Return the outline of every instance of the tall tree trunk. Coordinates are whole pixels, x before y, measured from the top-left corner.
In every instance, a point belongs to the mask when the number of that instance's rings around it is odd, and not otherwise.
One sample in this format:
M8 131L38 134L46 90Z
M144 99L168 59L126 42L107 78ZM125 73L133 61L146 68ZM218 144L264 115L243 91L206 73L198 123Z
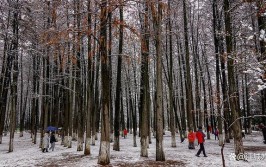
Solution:
M66 147L71 148L72 148L73 131L73 121L74 109L75 99L74 93L71 91L68 93L70 94L69 101L70 99L69 108L69 128L68 132L69 136L68 141L68 146ZM69 78L68 80L69 86L70 89L75 89L74 86L74 82L73 82L74 80L70 77ZM73 74L73 63L70 59L70 54L68 60L69 58L70 68L70 76L74 75Z
M181 125L180 138L181 142L183 140L182 138L186 136L186 113L185 109L184 88L184 82L185 82L186 85L186 81L185 80L183 83L183 76L185 79L186 75L185 68L185 63L184 54L182 54L181 49L182 51L182 46L180 42L177 40L177 41L178 52L180 56L178 58L179 68L180 90L180 109ZM180 37L176 36L177 39L179 38Z
M130 84L130 82L125 82L127 83L129 100L129 104L131 112L130 112L132 116L133 136L133 147L137 147L136 137L137 135L137 121L136 110L136 106L134 105L134 101ZM127 76L126 74L127 80L128 81L130 81L129 74L129 69L128 67Z
M168 71L169 79L168 85L169 91L169 104L170 120L169 124L170 122L171 139L171 145L172 147L176 147L175 130L175 117L173 105L174 102L173 97L173 62L173 58L172 35L171 15L171 2L172 1L168 0L168 29L170 34L169 35L169 57L170 55L169 66L170 66Z
M217 117L219 133L219 146L221 146L223 145L223 141L222 118L221 108L220 87L220 54L221 48L219 51L219 43L223 41L218 41L222 38L218 38L218 35L220 32L221 31L218 26L219 15L217 7L217 1L215 0L213 0L213 24L214 42L215 49L216 65L216 101L217 111L218 117ZM216 126L215 129L217 128Z
M113 91L112 84L113 86L112 75L112 55L111 57L112 53L112 11L110 11L108 12L109 28L108 26L109 31L108 52L109 58L108 56L109 60L109 71L110 75L109 76L110 80L109 78L110 84L110 142L113 142L114 138L114 126L113 109L113 93L112 89Z
M202 67L203 65L201 65L200 64L200 60L199 62L199 66L201 73L201 80L203 87L203 94L204 100L203 100L204 116L204 122L205 122L204 124L207 130L207 139L210 139L210 134L211 132L209 128L209 114L207 110L208 106L207 108L207 88L205 83L205 79L203 74L203 70ZM205 62L206 62L206 47L201 45L202 47L202 62L203 62L202 64ZM205 65L206 67L206 69L208 76L209 79L209 69L207 62ZM211 84L208 79L208 85ZM209 94L211 93L210 91Z
M9 148L9 152L13 152L14 135L16 127L16 123L17 107L17 102L18 94L17 96L18 72L18 52L19 28L19 1L17 0L16 1L14 4L10 4L14 7L13 14L12 26L13 32L13 38L11 42L11 47L9 53L11 53L13 58L12 57L13 63L12 61L13 66L13 70L12 76L13 78L11 84L11 104L10 123L10 133Z
M88 59L88 71L87 69L88 76L87 80L88 80L87 88L88 102L88 107L86 110L86 132L85 147L84 154L86 155L90 155L90 149L91 131L91 114L93 111L92 103L93 95L93 90L92 69L93 68L92 65L93 60L92 55L91 38L92 28L92 24L91 11L92 13L91 6L91 0L87 0L87 9L88 13L87 17L88 23L88 33L89 33L87 37L88 39L88 46L87 44L88 49L87 53Z
M266 13L265 5L265 1L263 0L256 0L256 3L258 11L257 10L258 21L259 33L262 34L263 34L264 31L264 37L265 39L266 25L266 18L265 11ZM261 39L260 40L260 51L261 55L260 56L259 61L263 62L264 61L266 60L266 42L263 38ZM266 115L266 89L264 89L261 91L262 101L262 115ZM263 80L263 81L265 85L266 79L266 66L265 62L261 64L263 64L263 70L264 72L261 77ZM266 117L261 118L263 119L264 125L266 125Z
M75 12L77 15L77 32L78 30L77 39L77 69L76 73L77 81L76 87L77 95L77 108L78 114L77 112L78 126L78 138L77 151L82 151L83 149L83 141L84 136L83 129L83 94L82 87L83 87L81 71L82 70L81 63L81 43L82 45L81 36L81 30L80 26L81 18L80 9L81 5L79 0L76 0L76 12Z
M198 12L193 12L191 11L196 9L194 8L196 7L189 7L190 15L191 38L192 44L191 42L192 48L192 53L194 70L195 86L195 104L196 110L194 111L193 118L194 127L198 127L199 123L199 114L201 113L200 104L200 91L198 75L198 63L197 59L199 59L198 46L199 24L199 14ZM197 20L195 20L195 13L198 13L197 16ZM199 12L199 7L198 5L197 9ZM195 28L194 23L196 23L196 27ZM195 118L196 116L196 120L194 120Z
M23 74L23 64L22 57L23 51L20 57L20 69L21 73L20 78L20 91L21 89L20 94L20 107L19 105L20 119L19 117L20 121L19 123L20 131L20 137L23 137L24 122L25 116L25 112L23 112L23 105L24 107L23 102L24 86L24 84L23 79L24 81ZM28 79L27 86L29 82L29 81ZM26 97L26 102L27 100L27 95ZM27 90L28 92L28 89Z
M109 74L108 67L107 46L107 1L105 0L101 0L100 25L100 45L101 67L101 74L102 80L101 78L102 84L102 104L101 135L100 149L99 151L98 164L103 165L108 165L110 162L110 140L109 109L109 94L110 90L109 86Z
M245 86L244 85L245 89L246 96L245 94L246 100L245 98L246 102L246 115L248 118L250 115L250 106L249 97L250 99L249 91L248 82L248 78L247 74L244 74ZM251 126L251 122L249 117L248 119L246 119L246 125L245 125L247 129L247 134L251 134L252 133ZM246 66L247 61L245 59L245 68Z
M237 95L237 91L235 78L234 61L234 55L233 51L232 34L231 20L230 11L230 4L229 0L224 0L224 9L225 23L226 39L227 59L228 80L229 84L229 99L231 111L233 122L232 127L234 134L234 141L235 155L238 157L239 154L243 154L244 153L244 149L242 139L242 132L240 124L240 120L236 120L239 118L239 113L240 109Z
M120 19L119 32L119 47L118 54L117 73L117 79L116 90L115 109L115 114L114 131L115 129L114 139L113 150L120 151L119 135L120 129L120 116L122 113L122 107L120 102L121 98L122 90L121 85L122 61L123 43L123 6L122 1L120 1L119 12Z
M186 107L187 113L187 127L190 129L194 129L195 132L196 128L194 121L193 123L194 117L193 103L192 86L190 68L190 57L189 48L188 31L187 14L186 0L183 0L183 13L184 27L185 45L185 51L186 69L186 86L185 84L186 90L186 103L187 109Z
M151 5L152 9L151 9L153 20L153 24L155 32L155 38L156 58L156 161L165 161L165 156L163 148L163 121L164 117L163 110L163 100L162 102L163 97L163 93L162 74L162 50L161 33L162 27L161 29L162 19L162 1L158 0L156 5L152 4Z
M63 83L62 83L65 88L63 94L63 98L64 104L63 108L64 112L64 118L63 133L61 133L62 140L64 140L63 143L64 147L68 147L70 135L69 132L70 127L69 120L69 116L71 111L70 107L72 102L71 101L71 91L69 91L70 86L70 79L68 78L64 79L63 78ZM63 75L70 75L70 69L71 65L69 57L70 53L70 41L68 36L67 41L68 39L66 46L66 55L65 59L67 59L67 64L68 64L65 69ZM67 28L69 28L69 11L68 2L64 2L66 3L66 15L67 23Z
M96 113L98 109L99 93L98 87L99 69L99 55L96 54L96 50L98 50L98 46L96 46L96 41L94 38L93 45L93 55L95 55L94 57L95 65L93 65L93 75L94 87L93 91L94 97L93 96L94 103L93 108L94 106L91 117L92 125L91 127L92 131L92 140L91 144L94 145L95 145L96 125ZM94 27L94 37L96 34L96 22L95 20ZM95 18L96 20L96 15Z
M6 117L6 113L8 94L8 85L10 84L11 80L12 59L11 55L10 55L8 50L9 46L9 42L8 35L9 34L5 33L4 42L3 60L3 64L0 77L0 93L1 97L0 102L0 144L2 144L2 136L4 128L4 125ZM9 28L11 14L11 10L8 11L7 22L7 27L5 28Z
M140 104L139 108L140 118L140 130L141 140L140 138L141 146L141 151L140 156L144 157L148 157L148 149L147 151L148 145L148 125L147 123L149 118L148 117L148 111L149 107L148 106L149 102L148 89L148 84L149 80L148 73L148 67L149 47L149 41L148 20L148 1L146 0L144 6L144 16L140 15L140 19L142 32L141 41L141 76L140 87L143 89L140 89ZM136 117L136 113L134 113L132 118Z
M25 97L24 101L22 100L21 101L21 109L20 124L20 137L23 137L23 132L25 128L25 123L26 109L28 100L29 90L29 83L30 77L28 77L27 82L27 84L25 85L27 85ZM22 68L21 70L21 76L23 75ZM20 87L22 88L21 90L21 92L24 88L23 87L25 86ZM21 98L23 99L23 95L22 93ZM21 79L21 82L23 82L23 79ZM24 85L23 83L22 85ZM29 72L30 74L30 71Z

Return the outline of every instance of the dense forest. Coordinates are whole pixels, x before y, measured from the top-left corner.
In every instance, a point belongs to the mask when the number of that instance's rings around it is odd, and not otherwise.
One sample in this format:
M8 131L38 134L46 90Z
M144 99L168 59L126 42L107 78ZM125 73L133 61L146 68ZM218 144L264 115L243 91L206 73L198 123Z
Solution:
M119 137L122 130L127 129L134 136L133 146L137 146L136 136L140 136L140 156L148 158L148 148L152 137L156 137L156 161L164 161L163 135L165 130L171 131L171 146L176 147L175 133L179 133L184 137L189 129L196 131L198 127L204 127L208 139L215 128L219 129L219 145L229 142L234 142L236 156L244 151L242 136L242 129L249 135L253 126L260 123L266 124L266 13L266 0L1 0L0 5L0 145L4 134L10 133L9 152L13 152L14 133L19 131L21 137L25 131L31 132L32 142L37 145L37 134L42 139L48 126L60 127L64 146L71 148L72 140L78 140L77 151L84 151L84 155L90 155L90 145L94 145L100 133L100 147L98 164L110 164L110 142L114 142L112 150L120 151ZM39 147L43 147L41 139Z

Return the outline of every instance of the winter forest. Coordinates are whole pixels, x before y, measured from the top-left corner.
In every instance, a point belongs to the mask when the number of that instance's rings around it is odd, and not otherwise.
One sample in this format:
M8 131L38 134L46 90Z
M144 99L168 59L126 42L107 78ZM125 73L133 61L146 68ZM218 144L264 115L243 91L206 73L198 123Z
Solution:
M38 152L34 153L45 155L40 150L44 147L43 140L49 126L57 127L56 135L60 140L56 147L68 149L75 147L73 153L78 152L85 157L95 156L97 160L94 165L108 165L115 159L111 150L118 153L124 147L138 147L136 157L154 157L149 160L163 162L170 158L166 146L178 152L181 148L180 144L190 130L196 132L200 126L206 135L206 143L214 142L213 135L216 128L218 132L217 150L226 149L226 144L232 144L232 150L237 160L246 161L238 156L246 152L244 134L247 139L254 140L254 129L261 124L266 124L266 0L1 0L0 5L0 150L0 156L18 151L23 147L16 148L16 143L26 137ZM266 150L261 133L259 145ZM126 128L128 132L128 139L124 139L123 132ZM95 144L99 147L97 152L93 151ZM191 153L194 159L204 159L195 157L195 153ZM219 150L217 157L223 157ZM130 141L126 146L124 140ZM155 147L151 154L151 147ZM205 146L207 152L209 147Z

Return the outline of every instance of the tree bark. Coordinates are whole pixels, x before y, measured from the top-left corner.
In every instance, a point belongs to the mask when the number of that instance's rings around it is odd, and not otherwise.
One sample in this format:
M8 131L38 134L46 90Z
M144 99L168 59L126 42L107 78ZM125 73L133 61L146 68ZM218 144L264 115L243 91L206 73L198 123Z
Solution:
M238 157L239 154L243 154L244 153L244 149L242 139L242 133L240 124L240 120L234 121L239 118L239 110L240 110L238 101L236 83L234 75L235 75L234 64L234 55L233 51L232 34L231 20L230 11L230 4L229 0L224 0L224 9L225 23L226 39L227 59L228 80L229 86L229 99L232 117L233 122L232 127L234 134L234 141L235 155Z
M196 130L195 123L193 122L194 118L193 102L192 87L191 77L190 68L190 57L189 48L188 31L187 14L186 0L183 0L183 13L184 27L185 45L185 53L186 71L186 86L185 84L186 90L186 98L187 122L187 127L190 129L194 129L195 132Z
M9 42L8 35L9 34L5 33L4 42L3 60L3 64L1 72L0 84L0 96L1 94L0 103L0 144L2 144L2 136L4 128L4 124L6 117L6 111L8 95L8 86L11 81L11 76L12 62L12 58L10 54L8 54ZM7 30L9 27L11 15L11 10L8 11L7 22L7 28L6 26Z
M9 152L13 152L14 147L13 142L14 144L14 135L16 127L17 104L18 94L17 96L18 72L18 61L19 37L19 2L18 0L13 4L10 5L13 6L14 9L12 13L13 14L12 23L13 34L13 38L11 41L11 45L9 53L11 53L13 58L12 57L13 63L12 61L13 66L13 70L12 76L13 78L11 84L11 104L10 123L10 133L9 148Z
M98 164L103 165L108 165L110 162L110 140L109 109L109 94L110 90L109 86L110 86L108 81L109 81L108 61L107 52L107 1L105 0L101 0L100 24L100 54L101 60L102 66L101 64L102 90L102 107L101 136L99 155L98 160Z
M153 24L155 33L155 38L156 58L156 161L165 161L165 156L163 148L163 118L164 120L163 111L163 100L162 102L163 97L163 93L162 74L162 48L161 35L162 27L161 29L162 19L162 1L158 0L156 6L153 4L151 4L152 9L151 10L153 20Z
M141 151L140 156L144 157L148 157L148 149L147 151L148 145L148 125L147 123L149 118L148 117L149 101L148 90L149 92L148 81L149 83L148 71L149 45L148 16L149 9L148 8L148 3L150 3L146 0L144 6L144 16L140 15L141 29L142 29L141 36L141 68L140 95L140 104L139 108L140 118L140 130L141 140L140 138L141 144ZM133 118L137 117L136 116L134 112Z
M88 41L88 46L87 44L88 50L88 68L87 66L88 70L87 69L88 76L87 80L88 80L87 88L88 102L88 106L86 114L86 132L85 147L84 154L86 155L90 155L91 153L90 149L91 133L91 114L93 111L93 89L93 80L92 76L93 68L92 64L93 60L91 41L92 27L92 19L91 0L87 0L87 8L88 16L87 14L88 28L88 37L87 35Z
M114 139L113 150L120 151L119 134L120 130L124 130L122 129L120 129L120 120L122 112L122 106L120 102L121 98L122 91L121 84L122 66L122 61L123 43L123 6L122 1L120 1L119 12L120 19L119 32L119 47L118 54L117 73L117 79L116 90L115 109L115 114L114 131L115 129Z
M265 11L266 13L265 5L266 5L264 0L256 0L256 5L258 10L257 13L258 19L258 23L259 33L262 34L262 32L266 33L266 18ZM261 62L265 61L266 59L266 42L264 39L260 39L260 50L261 56L260 54L259 61ZM262 105L262 115L266 115L266 90L265 88L261 91L262 101L261 99ZM265 85L266 79L266 66L265 62L261 64L263 64L263 70L264 72L261 77ZM266 118L264 117L262 117L264 125L266 125ZM265 39L265 34L264 37Z
M171 145L172 147L176 147L175 130L175 117L173 105L174 100L173 99L173 63L173 59L172 34L171 15L171 2L172 1L168 0L168 30L170 34L168 34L169 38L169 66L170 66L168 71L169 79L168 85L169 91L169 104L170 120L169 124L170 122L171 139Z

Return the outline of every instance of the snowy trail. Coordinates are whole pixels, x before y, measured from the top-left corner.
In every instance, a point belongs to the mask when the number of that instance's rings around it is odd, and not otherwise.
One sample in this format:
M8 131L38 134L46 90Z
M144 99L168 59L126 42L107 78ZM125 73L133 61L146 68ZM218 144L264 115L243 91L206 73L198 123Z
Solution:
M111 142L111 163L109 166L181 166L191 167L202 166L207 167L218 166L222 166L221 148L214 139L213 135L211 140L206 140L205 149L208 157L196 157L195 155L199 147L194 150L189 150L187 147L187 140L180 144L178 133L176 137L177 141L177 148L171 148L171 140L170 133L166 132L164 136L164 147L166 162L155 162L155 138L152 138L152 144L150 144L149 153L149 157L147 158L140 157L140 148L139 137L137 140L138 147L133 147L133 143L132 134L128 134L128 137L125 139L121 137L120 142L120 151L113 151ZM14 152L8 154L8 144L9 136L3 136L3 142L0 146L0 166L10 167L17 166L49 166L84 167L101 166L97 164L99 148L99 140L97 141L95 146L91 146L91 156L84 156L83 151L79 152L76 151L76 141L72 142L72 148L66 148L60 145L61 141L57 142L56 145L55 151L46 153L42 153L38 147L39 139L36 145L32 144L29 133L24 133L24 137L19 138L19 133L15 134ZM233 147L233 141L225 144L224 153L226 166L249 167L266 167L266 145L262 143L262 137L260 132L253 132L252 135L246 135L246 139L243 139L245 148L245 152L249 162L239 161L235 161L232 157L234 152Z

